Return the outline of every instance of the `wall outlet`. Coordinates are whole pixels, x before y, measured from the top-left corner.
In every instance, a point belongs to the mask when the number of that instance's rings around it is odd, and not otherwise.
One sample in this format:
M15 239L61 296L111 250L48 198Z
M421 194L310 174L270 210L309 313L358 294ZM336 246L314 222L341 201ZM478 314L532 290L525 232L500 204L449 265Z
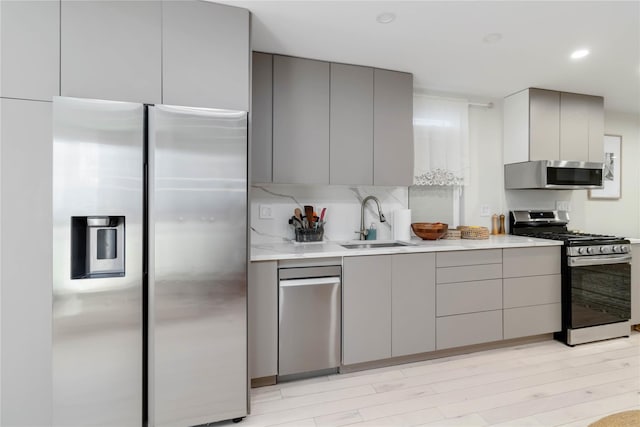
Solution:
M556 210L561 211L565 211L570 212L571 210L571 205L569 201L556 201Z
M490 206L485 204L486 205L480 205L480 216L487 217L491 215L490 212Z
M259 204L259 219L273 219L273 210L272 205L261 204L260 206Z

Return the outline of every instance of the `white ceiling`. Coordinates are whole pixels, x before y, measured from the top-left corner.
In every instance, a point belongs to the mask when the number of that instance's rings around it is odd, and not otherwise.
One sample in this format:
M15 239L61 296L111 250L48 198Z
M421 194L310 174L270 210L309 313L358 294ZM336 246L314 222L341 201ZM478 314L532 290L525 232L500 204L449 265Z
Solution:
M605 96L605 109L640 113L640 1L336 1L316 0L279 1L211 0L247 8L252 11L252 44L253 50L406 71L414 74L414 87L434 93L460 94L476 98L500 98L528 87L534 87ZM591 55L579 61L569 60L569 54L580 46L590 49ZM382 12L393 12L398 17L392 24L378 24L375 17ZM492 44L483 42L483 37L490 33L502 33L503 39Z

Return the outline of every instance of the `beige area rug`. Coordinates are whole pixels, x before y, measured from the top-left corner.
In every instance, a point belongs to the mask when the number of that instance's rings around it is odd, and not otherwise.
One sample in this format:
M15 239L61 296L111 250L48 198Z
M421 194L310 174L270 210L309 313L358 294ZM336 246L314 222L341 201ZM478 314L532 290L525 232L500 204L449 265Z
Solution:
M634 410L617 413L607 416L589 425L589 427L640 427L640 410Z

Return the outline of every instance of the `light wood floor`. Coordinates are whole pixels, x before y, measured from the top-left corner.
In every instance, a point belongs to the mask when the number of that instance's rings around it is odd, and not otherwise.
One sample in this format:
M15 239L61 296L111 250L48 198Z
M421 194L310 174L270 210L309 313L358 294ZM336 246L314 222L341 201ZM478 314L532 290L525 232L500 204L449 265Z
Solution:
M630 409L640 409L640 333L634 333L631 337L581 345L571 348L557 341L548 341L348 374L333 375L253 389L251 393L252 413L238 427L263 426L401 426L584 426L609 414Z

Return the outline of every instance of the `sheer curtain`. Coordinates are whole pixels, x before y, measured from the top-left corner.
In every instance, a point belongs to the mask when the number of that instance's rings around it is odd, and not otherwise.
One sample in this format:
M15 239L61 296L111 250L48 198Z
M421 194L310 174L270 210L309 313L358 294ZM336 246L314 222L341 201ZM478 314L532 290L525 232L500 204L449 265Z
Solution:
M453 99L441 98L415 93L414 98L414 186L427 186L448 187L452 193L452 210L454 227L460 224L460 210L463 187L469 178L469 161L468 154L469 150L468 111L469 105L467 99Z

